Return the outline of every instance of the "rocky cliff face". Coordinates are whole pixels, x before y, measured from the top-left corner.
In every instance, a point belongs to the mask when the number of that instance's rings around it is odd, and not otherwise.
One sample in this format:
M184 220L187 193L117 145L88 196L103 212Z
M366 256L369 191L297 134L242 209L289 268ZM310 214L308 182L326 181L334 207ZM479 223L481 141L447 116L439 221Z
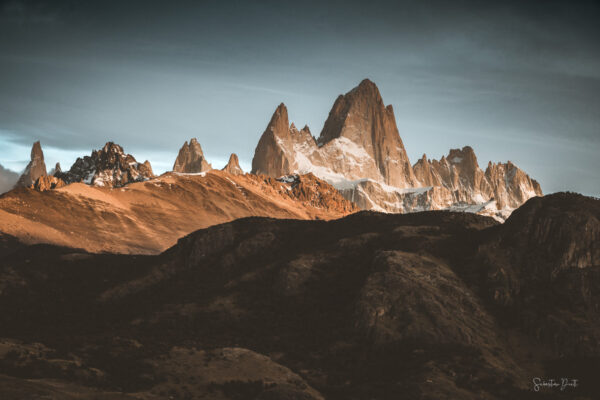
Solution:
M147 180L154 176L149 161L142 163L138 163L132 155L125 153L122 147L109 141L101 150L97 150L92 152L91 156L86 156L82 158L78 158L68 172L55 172L55 177L61 179L68 184L75 182L82 182L90 185L112 187L120 187L129 183Z
M25 170L17 182L16 187L30 187L39 177L47 175L46 165L45 165L43 152L39 140L33 144L31 152L31 156L30 161Z
M239 161L238 156L234 153L232 153L227 164L222 170L223 171L227 172L234 175L240 175L245 174L239 165Z
M448 209L481 213L503 219L514 209L530 198L542 194L539 184L510 162L503 164L489 164L485 172L479 166L474 150L468 146L461 149L453 149L439 160L428 160L425 155L413 165L411 165L396 126L394 114L391 106L385 106L376 85L368 80L364 80L356 88L336 99L318 139L313 138L308 127L298 130L294 125L289 123L287 110L284 104L279 105L261 138L255 151L252 172L278 177L292 173L312 173L333 185L344 194L346 198L355 202L362 208L388 212L409 212L436 209Z
M208 171L212 169L212 167L205 159L201 146L196 138L192 138L189 143L186 141L180 150L174 164L173 169L174 172L185 173L199 173Z

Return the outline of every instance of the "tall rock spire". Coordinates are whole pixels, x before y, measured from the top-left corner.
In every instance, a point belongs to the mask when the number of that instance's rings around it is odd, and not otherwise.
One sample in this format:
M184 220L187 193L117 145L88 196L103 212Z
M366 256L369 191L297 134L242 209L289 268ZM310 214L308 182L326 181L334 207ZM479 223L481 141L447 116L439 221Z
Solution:
M401 188L417 186L417 181L398 131L392 106L385 106L377 86L372 81L365 79L356 87L344 95L340 95L336 100L330 112L318 140L319 145L323 146L337 138L346 138L365 150L373 159L385 184Z
M186 141L180 150L174 164L173 169L174 172L187 173L196 173L209 171L213 167L206 161L201 147L196 138L192 138L189 143Z
M238 156L234 153L232 153L227 164L222 170L231 174L236 175L241 175L245 173L243 171L239 165L239 161Z
M17 182L16 187L30 187L39 177L46 176L47 174L46 166L44 160L44 155L39 141L37 141L32 145L31 155L31 159L25 170Z
M288 112L285 104L281 103L274 112L268 125L260 139L255 150L255 155L252 162L252 173L257 174L263 174L275 177L279 177L294 172L296 166L296 154L294 154L294 145L299 139L297 130L293 124L290 127L288 116Z

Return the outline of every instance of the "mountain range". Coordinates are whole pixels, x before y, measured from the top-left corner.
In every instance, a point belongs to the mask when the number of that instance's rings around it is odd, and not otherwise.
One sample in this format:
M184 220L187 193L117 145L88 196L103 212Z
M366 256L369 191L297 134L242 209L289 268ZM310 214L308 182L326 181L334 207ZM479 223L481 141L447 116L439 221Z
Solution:
M529 198L542 195L541 186L511 162L494 164L489 162L485 172L480 169L473 149L467 145L462 149L452 149L447 156L437 160L429 160L425 154L412 166L398 131L392 105L385 106L377 86L366 78L355 88L337 98L318 138L312 136L308 127L298 130L293 123L289 125L287 109L284 104L279 104L256 148L252 164L252 172L275 176L292 173L312 173L336 187L346 198L354 202L362 209L399 213L438 209L449 209L473 211L504 219L517 207Z
M220 171L214 170L206 158L199 142L194 138L183 144L174 162L172 171L160 176L155 176L149 161L139 162L116 143L108 142L100 149L80 158L65 172L58 163L48 174L40 141L34 143L29 164L16 184L17 190L0 196L0 211L4 216L0 230L30 243L43 242L80 247L90 251L106 251L124 253L157 253L172 245L176 238L201 228L247 216L271 216L283 218L338 218L358 209L402 213L430 210L466 211L490 216L502 221L529 198L542 195L540 185L510 161L506 163L489 163L483 172L472 147L453 149L439 160L430 160L425 155L412 165L398 131L392 106L385 106L376 84L364 79L357 87L337 98L318 138L313 137L307 126L299 130L289 122L286 105L278 106L255 148L251 174L243 174L237 155L231 154L228 164ZM91 234L76 232L90 220L96 220L97 230ZM114 229L127 234L125 240L109 234ZM70 223L60 216L69 209Z

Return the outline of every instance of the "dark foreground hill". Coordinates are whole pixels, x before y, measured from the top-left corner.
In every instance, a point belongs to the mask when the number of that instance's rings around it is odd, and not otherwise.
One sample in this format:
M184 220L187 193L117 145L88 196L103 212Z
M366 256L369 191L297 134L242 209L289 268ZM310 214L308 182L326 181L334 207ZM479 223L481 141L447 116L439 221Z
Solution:
M600 367L600 201L573 194L558 194L530 200L501 225L489 218L466 213L434 212L400 215L361 212L336 221L312 221L247 218L205 229L182 238L175 246L158 256L94 254L46 245L22 246L6 236L0 243L0 399L18 399L496 399L599 398ZM577 386L542 387L535 393L535 379L577 379Z

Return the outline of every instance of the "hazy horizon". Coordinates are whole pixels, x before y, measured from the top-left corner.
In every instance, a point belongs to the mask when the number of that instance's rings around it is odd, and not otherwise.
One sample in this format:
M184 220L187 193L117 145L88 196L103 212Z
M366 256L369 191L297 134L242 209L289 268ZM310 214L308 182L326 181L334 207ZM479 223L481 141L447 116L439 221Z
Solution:
M282 2L183 2L185 7L168 6L160 2L139 2L3 1L0 10L0 165L17 172L26 166L33 141L41 140L49 171L57 161L67 170L74 160L113 140L141 161L148 159L158 174L170 169L184 140L197 137L209 162L218 168L224 166L232 152L238 154L242 168L248 172L256 145L278 103L286 103L291 121L300 127L307 124L314 136L318 136L336 97L368 77L378 85L385 103L393 105L399 131L413 165L424 153L437 160L452 148L473 147L483 170L489 162L512 161L540 183L544 193L569 190L600 197L600 112L600 50L598 44L600 7L594 2L548 2L541 6L512 3L485 6L475 2L359 2L304 3Z

